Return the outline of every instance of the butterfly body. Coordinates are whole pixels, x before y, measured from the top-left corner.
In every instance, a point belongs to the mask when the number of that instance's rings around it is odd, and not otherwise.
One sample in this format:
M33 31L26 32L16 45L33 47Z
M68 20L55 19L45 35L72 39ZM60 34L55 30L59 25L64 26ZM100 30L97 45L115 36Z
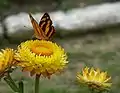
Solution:
M49 15L47 14L49 13L45 13L42 17L38 25L37 21L31 16L33 15L29 14L30 19L33 27L34 29L34 34L37 39L44 40L50 40L53 35L55 32L55 30L53 26L52 25L52 20L51 20Z

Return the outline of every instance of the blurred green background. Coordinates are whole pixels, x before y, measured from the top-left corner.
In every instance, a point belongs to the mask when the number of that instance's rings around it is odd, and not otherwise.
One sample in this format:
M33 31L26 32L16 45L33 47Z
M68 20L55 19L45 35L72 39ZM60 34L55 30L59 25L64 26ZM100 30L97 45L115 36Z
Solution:
M113 82L112 88L111 89L112 93L120 93L120 73L119 75L120 69L120 63L119 65L120 59L120 26L119 24L116 26L109 27L102 29L97 29L100 31L95 31L90 33L86 33L77 35L78 34L72 34L65 36L58 36L54 38L55 41L63 47L64 47L68 55L69 65L68 63L67 67L61 75L53 75L53 76L50 80L43 78L41 78L40 83L40 93L88 93L88 89L83 87L77 82L76 81L76 72L81 71L82 67L87 66L93 67L97 68L98 67L103 71L107 71L108 73L112 78L111 82ZM14 14L21 12L30 12L28 11L35 12L54 11L61 10L66 11L77 7L81 7L81 4L84 4L85 6L103 3L108 2L115 2L115 0L65 0L0 0L0 11L1 21L3 21L5 17ZM13 79L18 83L18 81L22 79L24 81L25 87L25 93L33 93L32 89L34 89L33 84L34 86L34 77L29 77L28 73L23 73L19 70L16 70L12 75ZM6 83L2 80L0 83L0 93L13 93L13 92ZM17 44L12 44L5 39L4 38L4 42L0 45L0 49L1 48L9 47L16 48L19 43Z
M75 1L71 0L0 0L0 14L3 15L8 15L14 13L18 13L22 11L25 12L46 12L44 11L48 12L49 11L62 10L64 11L69 10L73 8L82 7L83 5L87 6L90 5L99 4L107 2L115 2L120 0L73 0Z

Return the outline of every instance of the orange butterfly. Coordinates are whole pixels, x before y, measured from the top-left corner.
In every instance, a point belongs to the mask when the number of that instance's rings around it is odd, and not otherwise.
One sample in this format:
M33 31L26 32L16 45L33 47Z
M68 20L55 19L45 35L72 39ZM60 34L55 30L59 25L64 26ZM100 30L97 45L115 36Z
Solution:
M51 21L50 17L48 13L45 13L42 17L39 23L39 25L34 18L33 18L31 14L29 14L30 19L33 27L34 29L34 34L37 39L47 40L51 40L50 39L53 35L55 32L55 30L53 26L52 25L52 19Z

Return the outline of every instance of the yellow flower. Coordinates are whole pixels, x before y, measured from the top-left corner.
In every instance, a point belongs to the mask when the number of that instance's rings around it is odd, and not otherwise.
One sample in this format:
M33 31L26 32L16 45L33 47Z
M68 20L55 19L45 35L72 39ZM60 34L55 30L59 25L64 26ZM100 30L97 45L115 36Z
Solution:
M108 81L112 78L107 76L107 72L100 72L100 70L98 69L93 69L95 68L88 69L90 68L86 67L82 70L82 74L78 73L77 76L77 78L79 82L87 84L90 88L101 90L103 90L109 88L110 88L112 83L108 83Z
M50 77L51 75L57 72L59 72L64 68L67 63L68 63L66 53L65 55L64 49L63 49L59 46L56 44L49 41L41 40L30 40L22 43L18 46L18 50L16 54L16 59L20 62L17 64L23 68L23 71L29 71L31 75L31 76L35 74L42 75L45 77L51 78Z
M16 62L14 58L14 54L15 54L14 50L9 48L4 49L6 50L2 49L2 51L0 53L0 78L4 76L4 74L8 72L15 63Z

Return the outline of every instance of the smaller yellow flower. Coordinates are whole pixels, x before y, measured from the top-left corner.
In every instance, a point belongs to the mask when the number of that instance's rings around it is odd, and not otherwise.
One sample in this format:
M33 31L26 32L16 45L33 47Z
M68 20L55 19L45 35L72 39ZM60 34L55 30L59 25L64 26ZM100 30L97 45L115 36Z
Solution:
M92 68L90 69L87 67L86 67L82 70L82 74L78 73L77 76L78 81L81 83L85 83L86 84L91 88L95 89L102 90L110 88L112 83L108 83L108 81L112 78L107 76L107 72L100 72L100 69L96 69Z
M55 43L50 42L52 41L38 40L28 40L28 41L21 43L18 47L18 49L16 55L16 60L18 60L19 61L18 66L22 67L23 69L23 71L29 71L31 75L31 76L35 74L40 75L44 75L42 76L50 78L51 75L57 73L55 72L60 72L65 66L68 63L66 54L62 48Z
M14 50L9 48L4 49L6 50L2 49L2 51L0 53L0 78L3 77L6 72L8 72L15 63L16 62L14 58L14 54L15 54Z

